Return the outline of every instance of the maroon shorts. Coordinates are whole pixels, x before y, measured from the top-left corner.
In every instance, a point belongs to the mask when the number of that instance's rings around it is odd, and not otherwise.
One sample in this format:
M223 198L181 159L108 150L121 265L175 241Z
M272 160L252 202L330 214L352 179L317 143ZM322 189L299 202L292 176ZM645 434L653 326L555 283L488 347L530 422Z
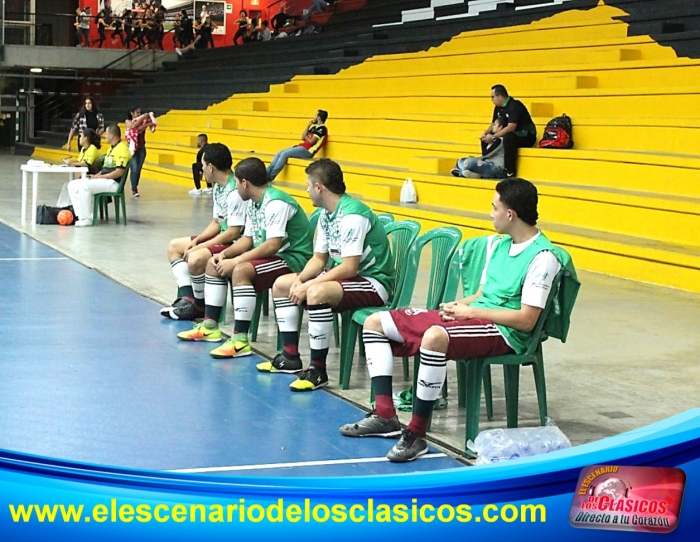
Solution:
M207 247L207 250L209 250L212 256L218 254L222 252L226 249L232 245L230 244L218 244ZM191 240L193 240L198 236L191 236Z
M276 256L271 258L265 259L251 260L247 263L251 264L255 270L256 276L252 283L257 293L272 287L276 279L282 276L293 273L284 260Z
M447 354L447 359L464 359L478 357L485 357L509 353L513 352L497 328L491 321L482 319L473 319L457 321L443 321L438 310L415 309L411 308L390 311L384 314L390 315L398 333L404 339L403 343L391 341L391 345L394 355L398 357L418 355L424 333L431 327L436 326L444 328L449 338L449 343ZM387 335L392 340L390 331L385 328Z
M342 312L347 310L368 307L381 307L385 305L385 301L381 297L371 282L365 278L357 276L350 279L345 279L337 281L343 289L343 297L339 304L334 310L336 312Z

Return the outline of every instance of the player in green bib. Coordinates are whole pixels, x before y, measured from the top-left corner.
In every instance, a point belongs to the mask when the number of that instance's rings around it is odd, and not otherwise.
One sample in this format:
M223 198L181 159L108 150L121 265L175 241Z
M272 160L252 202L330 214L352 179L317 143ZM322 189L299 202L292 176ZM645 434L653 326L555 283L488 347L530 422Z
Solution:
M308 193L314 206L322 209L317 226L313 257L301 271L280 278L274 283L273 296L277 321L285 349L271 361L258 364L257 369L263 372L299 373L298 379L290 384L291 391L311 391L327 385L326 359L333 330L333 313L356 308L385 305L394 290L395 273L387 234L376 216L368 206L347 194L342 171L338 164L329 159L321 159L306 167ZM304 306L309 314L310 367L304 371L298 348L299 338L297 328L300 306Z
M252 353L247 337L256 301L256 292L271 288L278 277L303 270L312 253L312 237L307 216L293 197L270 184L264 163L259 158L251 157L239 162L234 171L238 193L243 200L248 202L243 236L235 244L211 258L207 264L205 274L205 313L203 322L195 326L192 330L179 333L178 338L187 340L218 342L222 337L218 322L227 293L229 277L232 284L235 317L233 334L223 345L211 351L210 356L219 359L246 356Z
M498 182L493 200L491 217L496 231L504 236L487 248L479 292L462 300L444 304L441 311L409 308L374 314L365 321L363 333L369 373L376 403L375 410L361 420L341 427L339 432L348 437L402 437L386 456L392 461L403 462L414 460L427 452L428 448L424 438L434 402L439 396L446 377L446 360L485 357L514 352L523 354L542 310L545 306L554 280L562 266L553 251L554 246L536 226L538 195L535 186L523 179L513 178ZM402 432L392 400L392 380L393 356L411 356L420 355L413 415L408 427ZM472 272L465 268L464 273Z

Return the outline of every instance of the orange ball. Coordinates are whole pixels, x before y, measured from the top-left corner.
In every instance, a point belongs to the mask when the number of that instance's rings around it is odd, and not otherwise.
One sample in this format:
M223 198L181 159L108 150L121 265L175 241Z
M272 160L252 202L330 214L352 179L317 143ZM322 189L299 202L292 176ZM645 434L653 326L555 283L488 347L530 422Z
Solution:
M60 225L71 225L75 219L72 212L68 210L61 210L57 216L57 220Z

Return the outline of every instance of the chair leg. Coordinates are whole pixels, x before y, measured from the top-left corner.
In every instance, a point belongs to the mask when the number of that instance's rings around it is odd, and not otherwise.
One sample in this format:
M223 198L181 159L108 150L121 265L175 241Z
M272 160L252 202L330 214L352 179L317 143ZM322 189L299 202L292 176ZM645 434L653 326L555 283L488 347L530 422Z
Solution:
M98 208L100 204L98 195L93 198L93 211L92 222L93 226L97 224L97 215L99 210ZM77 217L80 219L83 217Z
M507 428L514 428L518 426L518 410L519 388L519 379L520 365L503 365L504 374L507 420Z
M493 413L492 381L491 378L491 365L486 365L483 376L483 382L485 399L487 415L487 419L492 422L494 418Z
M482 358L466 361L467 392L466 405L465 404L466 413L465 450L468 449L468 441L475 439L478 434L480 416L481 398L481 389L485 362Z
M125 227L127 225L126 204L126 200L123 192L122 191L121 198L121 203L123 218Z
M358 336L358 329L361 327L352 321L352 313L349 313L347 318L349 321L347 327L343 321L343 328L344 328L342 336L344 345L343 351L341 354L341 367L342 371L341 376L341 389L345 390L349 389L355 346Z
M269 290L264 290L262 293L262 312L263 316L269 316Z
M263 293L257 293L255 306L250 325L250 342L257 342L258 330L261 313L264 300Z
M339 321L339 317L338 313L334 312L333 315L334 338L336 348L339 348L341 346L340 329Z
M115 210L115 218L116 224L119 224L120 222L119 210L120 206L120 198L116 196L113 198Z
M466 388L467 378L467 370L465 361L457 360L456 363L457 378L458 384L458 408L465 408L466 404L466 396L467 392Z
M542 355L541 346L540 349L536 354L537 358L537 362L533 364L533 368L540 418L540 425L545 426L548 413L547 410L546 385L543 357Z

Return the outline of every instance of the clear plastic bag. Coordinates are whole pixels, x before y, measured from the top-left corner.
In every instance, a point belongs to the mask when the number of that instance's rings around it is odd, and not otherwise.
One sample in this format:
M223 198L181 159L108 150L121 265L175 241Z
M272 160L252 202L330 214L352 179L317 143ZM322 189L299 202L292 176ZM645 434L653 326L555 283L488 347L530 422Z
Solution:
M556 426L552 420L548 419L547 425L539 427L500 429L493 429L480 432L474 441L469 441L467 447L478 454L475 464L487 464L546 453L571 447L571 443L563 432Z

